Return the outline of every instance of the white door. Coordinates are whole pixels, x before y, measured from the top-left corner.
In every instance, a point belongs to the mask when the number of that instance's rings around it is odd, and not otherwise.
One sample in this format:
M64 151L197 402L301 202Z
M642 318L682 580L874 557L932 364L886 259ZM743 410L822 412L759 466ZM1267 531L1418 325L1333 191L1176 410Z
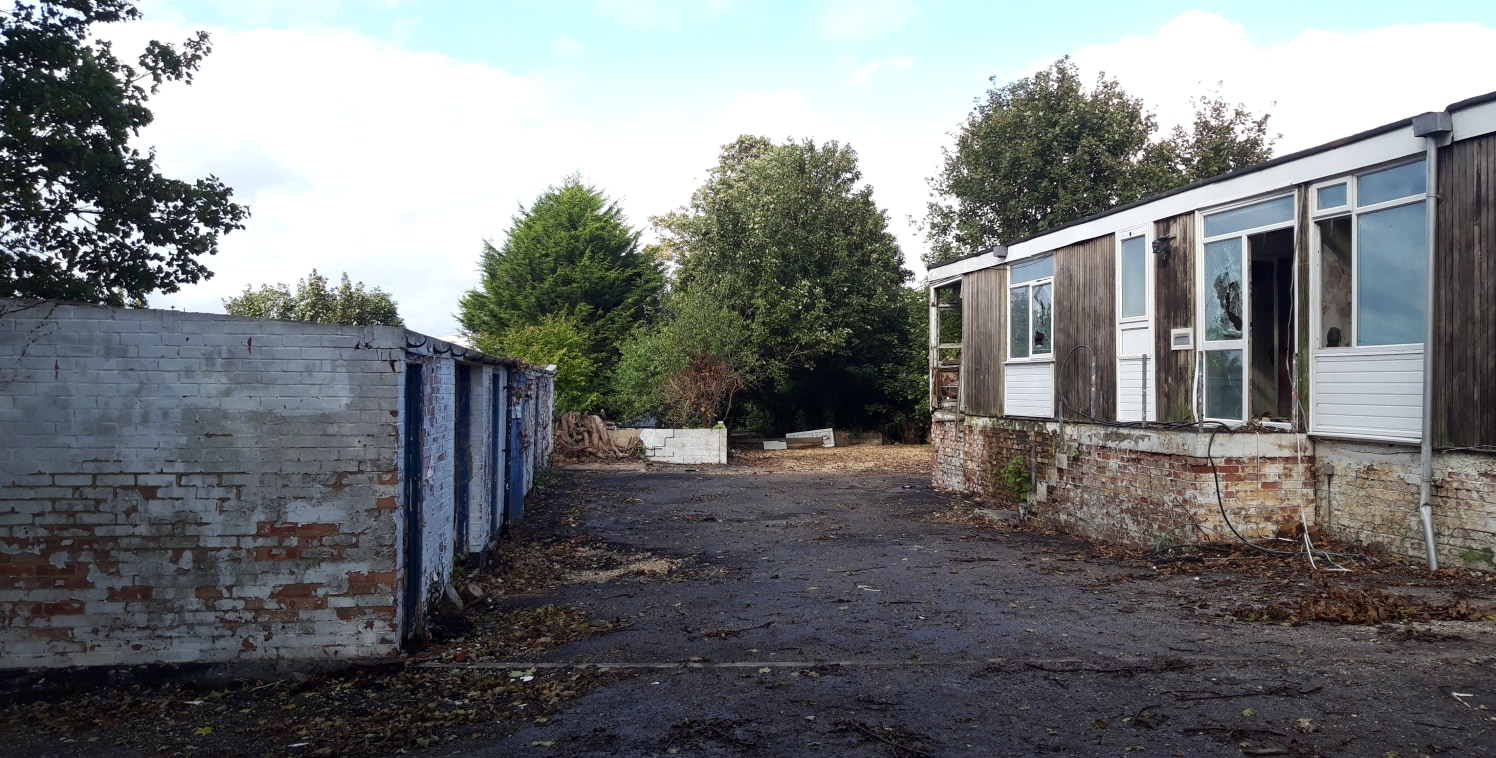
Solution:
M1118 234L1117 261L1117 420L1122 421L1157 421L1153 315L1153 261L1150 255L1145 226Z

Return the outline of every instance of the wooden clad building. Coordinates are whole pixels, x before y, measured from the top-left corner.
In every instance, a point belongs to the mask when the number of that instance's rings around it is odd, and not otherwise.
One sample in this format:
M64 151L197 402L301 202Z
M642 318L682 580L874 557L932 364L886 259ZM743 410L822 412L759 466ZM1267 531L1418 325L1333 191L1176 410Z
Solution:
M941 295L960 316L931 347L937 485L970 492L998 492L997 471L1035 471L1026 504L1034 515L1083 531L1136 541L1183 524L1194 539L1218 539L1241 530L1227 507L1216 524L1193 503L1215 504L1221 488L1177 473L1159 479L1152 467L1219 470L1224 454L1256 488L1238 498L1247 531L1265 532L1282 519L1314 520L1343 536L1412 554L1487 555L1496 537L1496 375L1496 93L1492 93L1179 189L930 269L932 314ZM1098 501L1085 478L1116 474L1113 495ZM1137 458L1101 471L1075 471L1122 450ZM1424 506L1428 532L1406 522L1407 511ZM946 346L946 402L940 399L940 345Z

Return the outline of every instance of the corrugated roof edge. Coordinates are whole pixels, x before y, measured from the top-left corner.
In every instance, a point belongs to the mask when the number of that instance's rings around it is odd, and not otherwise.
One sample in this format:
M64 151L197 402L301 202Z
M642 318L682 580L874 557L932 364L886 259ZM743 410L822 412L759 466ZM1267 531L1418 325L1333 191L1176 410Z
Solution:
M1405 118L1351 135L1247 167L1201 180L1048 229L1034 235L1005 243L1010 247L1047 236L1068 228L1078 226L1204 186L1261 171L1310 156L1336 149L1375 136L1409 126L1413 116ZM1452 113L1496 100L1496 90L1447 105L1445 110ZM985 254L986 248L980 251L939 263L929 268L929 278L934 279L938 269Z
M454 359L472 363L504 366L510 368L533 368L522 361L511 357L496 356L405 328L405 350L420 354L441 355L451 355Z

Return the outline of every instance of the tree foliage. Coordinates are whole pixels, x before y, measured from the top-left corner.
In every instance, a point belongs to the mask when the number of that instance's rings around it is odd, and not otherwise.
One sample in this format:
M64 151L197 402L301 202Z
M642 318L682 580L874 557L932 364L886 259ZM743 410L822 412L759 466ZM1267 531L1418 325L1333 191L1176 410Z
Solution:
M927 205L926 230L930 248L926 261L932 264L974 252L998 242L1013 242L1069 222L1188 183L1269 159L1274 138L1267 134L1268 115L1258 117L1213 95L1193 99L1197 112L1190 130L1179 127L1160 137L1155 118L1140 99L1129 96L1115 80L1100 75L1092 88L1085 87L1074 64L1066 57L1034 75L990 90L955 135L955 146L945 149L941 172L929 181L935 199Z
M589 412L597 410L602 402L602 395L598 388L598 369L592 357L591 342L576 318L554 312L541 317L538 323L513 326L498 335L481 335L474 345L481 351L516 358L536 366L556 365L555 410L558 414L574 411Z
M645 320L663 289L663 274L653 258L639 250L637 232L629 227L620 208L596 188L582 184L580 178L572 175L559 187L549 187L528 209L520 208L502 245L483 244L480 287L466 293L461 301L459 317L462 327L476 342L499 337L512 329L540 325L548 315L573 321L587 342L588 356L600 374L610 372L617 359L618 347L638 322Z
M141 17L130 0L69 0L65 2L17 2L8 12L0 11L0 296L65 299L119 305L142 302L150 292L171 292L212 275L200 258L217 253L219 235L242 227L249 210L230 201L232 191L213 176L191 182L164 177L156 171L153 152L142 153L129 143L153 118L146 101L166 82L188 82L210 50L208 34L201 32L178 48L152 40L133 67L116 57L109 43L92 38L92 27Z
M639 327L621 347L621 357L614 375L614 406L626 421L654 415L674 427L708 427L729 415L735 396L763 379L764 365L750 343L747 325L741 316L709 296L692 291L680 291L668 298L660 318L653 324Z
M298 281L294 293L286 284L262 285L257 291L247 287L240 296L223 300L225 310L228 314L261 318L331 324L404 326L391 295L377 287L366 291L363 282L351 283L347 273L342 273L340 285L335 289L330 288L327 278L313 269L308 276Z
M788 142L778 145L764 138L744 136L724 147L717 165L685 209L655 220L665 246L680 261L677 288L715 302L742 321L752 353L759 357L764 378L748 396L759 426L778 429L833 425L865 428L880 423L874 408L888 399L879 382L879 363L910 339L902 313L903 284L910 276L869 186L862 184L855 151L838 143Z

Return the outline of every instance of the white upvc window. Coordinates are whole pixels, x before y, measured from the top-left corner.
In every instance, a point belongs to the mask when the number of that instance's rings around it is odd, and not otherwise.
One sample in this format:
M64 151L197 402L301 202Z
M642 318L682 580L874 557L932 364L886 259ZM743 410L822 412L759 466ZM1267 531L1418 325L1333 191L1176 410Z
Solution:
M1285 256L1290 264L1293 256L1292 233L1295 216L1295 196L1292 192L1202 213L1201 271L1198 319L1201 327L1202 411L1205 419L1243 423L1249 412L1253 360L1249 360L1251 343L1255 340L1266 344L1272 331L1253 323L1253 289L1258 288L1271 295L1274 288L1282 288L1272 279L1254 283L1252 272L1260 260L1281 266ZM1275 308L1267 322L1284 319L1286 308Z
M1317 184L1310 190L1317 258L1318 299L1315 347L1323 349L1421 345L1424 339L1428 272L1426 167L1424 161L1418 160Z
M1052 255L1040 259L1012 264L1009 271L1008 361L1053 361L1053 292L1054 260Z
M1430 254L1427 163L1419 156L1317 183L1311 187L1310 206L1313 283L1311 304L1312 351L1310 429L1314 433L1353 438L1416 443L1421 437L1423 372Z

